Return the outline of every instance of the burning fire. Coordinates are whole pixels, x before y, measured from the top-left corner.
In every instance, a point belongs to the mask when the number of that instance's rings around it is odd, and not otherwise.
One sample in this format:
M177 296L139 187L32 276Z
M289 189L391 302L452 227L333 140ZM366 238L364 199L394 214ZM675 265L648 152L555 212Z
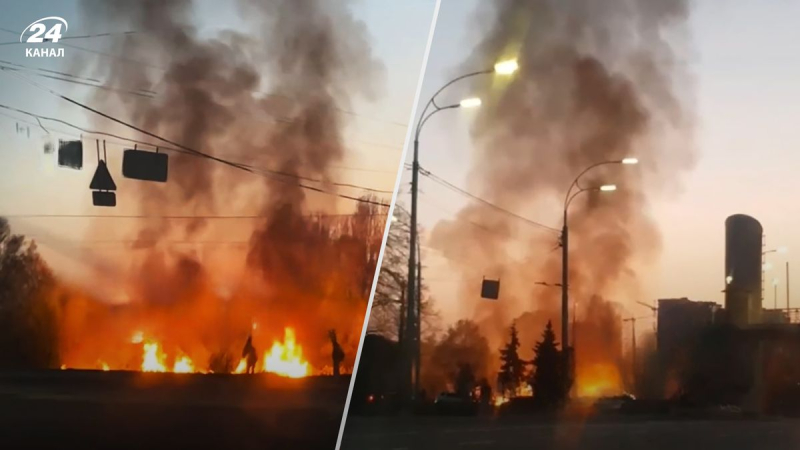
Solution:
M152 342L144 343L144 351L143 360L141 368L142 372L165 372L168 371L164 362L166 358L164 354L160 352L158 343Z
M296 344L294 329L286 327L284 331L284 343L274 342L270 352L264 354L264 371L269 372L288 377L295 378L303 377L309 375L309 366L308 362L303 360L302 353L302 348Z
M275 341L269 351L263 353L263 363L260 371L274 373L278 375L293 378L298 378L310 375L312 370L310 365L303 357L302 347L296 343L295 329L287 327L284 331L284 337L283 342ZM129 342L142 345L142 357L140 369L143 372L205 373L204 369L198 369L191 357L181 352L172 360L157 340L145 338L143 332L137 331L133 335ZM247 370L247 358L242 358L232 372L236 374L244 374ZM104 371L111 370L110 364L99 360L96 367ZM62 365L61 370L67 369L67 365Z
M498 407L508 402L510 400L506 397L501 395L496 395L494 398L494 407Z
M598 397L618 394L622 392L622 383L620 374L618 368L611 364L596 364L586 367L579 367L577 375L577 393L579 397Z
M194 373L195 371L194 365L190 358L186 356L182 356L176 360L173 368L173 372L178 373Z
M239 362L233 373L238 374L242 374L246 372L247 367L247 363L246 358L242 358Z

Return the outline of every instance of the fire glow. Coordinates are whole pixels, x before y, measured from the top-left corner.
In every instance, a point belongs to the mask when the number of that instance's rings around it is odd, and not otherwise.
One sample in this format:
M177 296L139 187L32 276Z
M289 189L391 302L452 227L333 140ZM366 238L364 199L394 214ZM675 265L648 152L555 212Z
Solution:
M285 328L284 343L274 342L270 351L264 355L264 372L272 372L284 376L295 378L303 377L309 375L309 364L302 359L302 348L296 344L294 330L290 328Z
M284 338L283 342L275 341L270 349L264 352L261 361L263 361L261 369L255 372L270 373L291 378L302 378L312 374L312 368L308 361L304 360L302 347L297 342L294 328L288 327L284 329ZM146 339L141 331L136 331L129 342L141 345L142 353L142 361L138 371L145 372L163 373L167 372L180 373L214 373L210 370L204 370L198 367L188 355L178 352L178 356L173 359L163 350L163 346L158 341L151 339ZM246 374L247 366L246 358L242 358L231 372L235 374ZM97 367L104 371L112 370L110 364L100 361ZM70 367L66 365L61 365L62 371Z

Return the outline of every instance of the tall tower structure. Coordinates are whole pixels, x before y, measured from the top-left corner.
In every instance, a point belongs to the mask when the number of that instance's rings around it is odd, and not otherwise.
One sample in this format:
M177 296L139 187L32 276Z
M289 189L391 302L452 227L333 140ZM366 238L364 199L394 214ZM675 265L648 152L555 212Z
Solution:
M737 214L726 218L725 257L725 306L729 322L740 327L760 323L762 306L762 285L763 227L756 219L747 215Z

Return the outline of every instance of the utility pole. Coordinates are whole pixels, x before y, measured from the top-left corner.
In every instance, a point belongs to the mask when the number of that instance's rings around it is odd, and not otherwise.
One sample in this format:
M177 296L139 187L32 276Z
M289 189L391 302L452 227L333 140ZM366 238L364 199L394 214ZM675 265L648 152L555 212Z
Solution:
M636 388L636 374L637 370L636 347L636 337L635 324L637 319L634 317L626 319L623 319L623 322L631 322L632 344L632 377L633 387Z
M416 304L417 318L415 340L416 340L415 347L414 385L414 393L420 393L420 378L421 356L421 316L422 306L421 302L422 298L421 283L422 276L421 273L421 245L418 239L417 244L418 259L417 257L417 277L416 296L417 306Z
M405 342L404 338L405 332L405 325L406 303L406 290L404 285L401 292L400 305L400 309L398 329L398 341L401 345Z
M774 308L777 312L777 301L778 287L778 283L777 278L775 278L773 283L774 291Z
M457 81L472 77L496 73L509 76L519 68L516 60L500 61L492 68L462 75L451 80L434 93L421 112L416 126L413 147L413 159L412 166L410 230L407 287L406 291L405 340L403 347L403 381L404 397L412 403L416 397L415 387L418 383L414 378L414 374L419 372L419 356L420 300L415 294L419 285L417 280L419 268L417 262L417 253L418 241L417 224L418 184L420 167L419 160L419 139L423 126L432 116L441 111L458 108L471 108L480 106L481 102L479 98L467 98L458 103L443 106L439 106L435 101L438 94Z
M789 290L790 286L789 281L789 263L790 262L786 261L786 302L787 316L789 315L790 305L790 294Z
M413 378L416 352L414 338L416 334L416 310L417 303L415 295L416 286L417 228L417 211L419 164L418 158L419 153L418 131L414 141L413 154L411 192L410 232L406 303L406 323L404 357L405 363L403 378L406 382L407 398L413 401L416 397Z
M595 187L584 188L579 185L580 178L586 173L596 167L609 164L620 164L631 165L638 164L638 158L625 158L620 160L603 161L590 165L575 178L566 193L563 211L563 223L560 242L562 249L562 280L561 284L562 294L561 316L563 359L565 379L567 386L573 382L574 374L574 368L573 349L569 345L569 306L568 291L570 287L569 280L569 245L568 212L570 204L575 197L584 192L611 192L617 189L616 185L603 185ZM576 187L577 191L573 192Z
M569 264L568 260L569 252L569 240L567 218L567 208L564 208L564 214L563 225L561 233L562 261L562 269L561 292L562 293L561 304L562 309L561 314L562 324L561 337L562 347L566 356L569 346L569 334L568 330L569 322L568 284L568 272Z

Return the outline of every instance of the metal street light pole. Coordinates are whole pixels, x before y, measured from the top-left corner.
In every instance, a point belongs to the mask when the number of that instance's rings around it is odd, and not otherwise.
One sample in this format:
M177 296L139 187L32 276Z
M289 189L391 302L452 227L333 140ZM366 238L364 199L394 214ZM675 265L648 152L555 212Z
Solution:
M788 248L784 246L762 251L762 261L761 280L762 284L761 293L761 300L762 306L765 301L764 288L765 276L766 272L772 268L772 264L767 261L766 257L770 254L775 253L784 254L788 252ZM776 287L775 288L777 291L777 279L772 280ZM777 309L777 302L775 301L774 309ZM787 284L787 290L788 288L788 282Z
M774 305L773 309L777 311L777 304L778 284L778 279L776 278L773 279L774 295Z
M423 126L435 114L444 110L458 108L468 108L480 106L481 102L478 98L465 99L455 105L439 106L436 102L436 97L446 88L456 82L467 78L494 73L509 75L515 72L518 67L516 60L510 60L496 63L494 68L466 74L453 79L436 91L427 103L422 112L416 126L413 147L412 179L411 188L411 218L407 283L407 296L405 346L405 373L404 378L412 400L418 392L419 380L413 375L420 372L414 368L419 366L419 355L421 319L420 310L420 299L417 294L417 269L416 252L418 236L417 231L418 216L417 211L419 168L419 140Z
M591 170L602 165L615 164L624 164L629 165L638 164L637 158L625 158L621 160L599 162L588 167L584 170L574 179L567 192L565 198L563 213L563 224L561 234L562 260L562 278L561 287L562 291L561 318L562 333L561 340L565 358L564 364L568 366L564 372L567 378L567 382L571 383L572 374L568 359L570 354L569 345L569 300L568 296L569 282L569 243L568 210L569 206L574 198L583 192L594 191L612 191L616 190L616 185L605 185L598 188L582 188L579 183L582 176ZM577 187L579 189L574 193L572 191Z

